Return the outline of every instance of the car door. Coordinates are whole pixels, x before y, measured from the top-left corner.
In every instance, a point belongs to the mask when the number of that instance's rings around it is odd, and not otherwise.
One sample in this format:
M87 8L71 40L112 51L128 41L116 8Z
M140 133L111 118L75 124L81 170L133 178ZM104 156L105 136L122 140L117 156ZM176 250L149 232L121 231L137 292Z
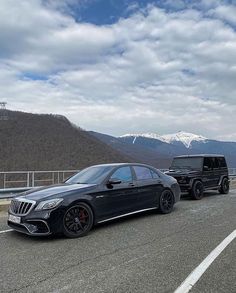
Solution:
M218 186L219 182L220 182L221 174L220 163L217 157L213 157L212 159L213 169L213 186Z
M141 166L136 166L134 165L133 167L136 179L137 184L139 189L139 194L138 203L139 209L143 209L147 208L156 207L157 205L158 198L164 188L162 184L162 181L158 174L151 169L147 167Z
M99 218L111 218L123 214L131 212L136 210L137 201L138 197L138 189L137 185L134 181L133 174L130 166L123 166L115 169L107 180L107 181L112 180L120 180L121 183L110 186L105 183L103 191L96 195L96 204L100 213Z
M204 157L203 172L203 183L205 188L209 188L214 186L215 178L213 168L213 162L212 157Z

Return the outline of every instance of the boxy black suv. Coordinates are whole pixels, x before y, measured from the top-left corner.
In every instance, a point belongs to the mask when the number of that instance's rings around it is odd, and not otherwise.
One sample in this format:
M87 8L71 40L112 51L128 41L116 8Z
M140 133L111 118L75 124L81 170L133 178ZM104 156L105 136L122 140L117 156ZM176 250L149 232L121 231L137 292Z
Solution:
M168 172L166 174L174 177L178 182L180 186L182 192L189 192L191 196L195 199L201 199L203 196L205 190L218 190L222 194L227 194L229 191L229 177L227 165L224 155L190 155L188 156L179 156L174 158Z

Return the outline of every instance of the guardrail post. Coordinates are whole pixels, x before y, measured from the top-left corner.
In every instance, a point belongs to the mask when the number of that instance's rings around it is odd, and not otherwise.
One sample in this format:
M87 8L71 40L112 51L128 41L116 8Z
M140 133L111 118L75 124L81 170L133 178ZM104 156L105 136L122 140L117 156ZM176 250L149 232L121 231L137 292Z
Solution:
M30 172L27 172L27 186L28 188L30 184L29 180L30 182Z
M36 186L35 185L35 172L33 170L32 175L32 187Z
M4 173L3 180L3 187L5 190L6 186L6 173Z

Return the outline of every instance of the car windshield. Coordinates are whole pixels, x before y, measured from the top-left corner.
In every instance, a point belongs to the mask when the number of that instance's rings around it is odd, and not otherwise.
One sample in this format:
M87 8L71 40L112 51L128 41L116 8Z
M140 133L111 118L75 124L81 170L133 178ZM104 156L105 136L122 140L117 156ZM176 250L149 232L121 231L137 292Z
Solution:
M72 184L100 184L106 177L112 169L114 167L110 166L92 166L94 167L89 167L81 171L65 181L65 183Z
M202 166L202 158L197 158L190 157L186 158L174 158L171 166L170 169L184 169L197 170L201 170Z

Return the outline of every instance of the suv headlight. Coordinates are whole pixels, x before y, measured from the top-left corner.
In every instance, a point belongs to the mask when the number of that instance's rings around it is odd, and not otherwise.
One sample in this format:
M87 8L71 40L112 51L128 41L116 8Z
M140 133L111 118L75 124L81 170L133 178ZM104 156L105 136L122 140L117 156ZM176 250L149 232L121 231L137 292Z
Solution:
M183 184L188 182L188 177L186 177L182 176L179 180L179 183L183 183Z
M50 199L52 200L48 200L40 202L36 207L35 210L45 210L52 209L58 206L63 200L64 199Z

